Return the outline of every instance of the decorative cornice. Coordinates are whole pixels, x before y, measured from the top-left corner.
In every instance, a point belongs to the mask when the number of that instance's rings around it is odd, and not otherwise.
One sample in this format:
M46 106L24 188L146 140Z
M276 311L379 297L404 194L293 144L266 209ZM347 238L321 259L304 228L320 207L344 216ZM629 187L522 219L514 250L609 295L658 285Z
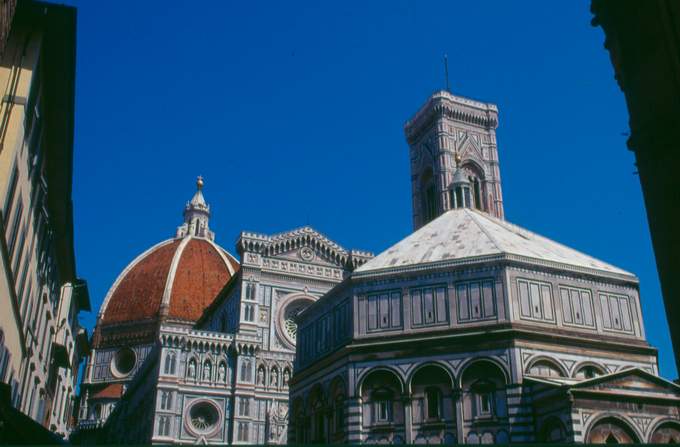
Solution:
M498 107L494 104L486 103L454 95L445 91L435 92L410 120L405 123L404 130L407 139L410 145L417 140L422 131L428 127L435 118L443 117L463 123L488 129L495 129L498 125Z
M638 278L634 276L590 268L583 267L542 259L529 257L507 253L477 256L426 263L414 264L357 272L352 273L352 277L357 279L370 278L379 276L418 272L426 270L464 266L479 263L499 262L527 266L534 266L581 274L585 274L624 282L636 285L639 284Z
M215 352L220 351L225 352L232 349L236 352L251 351L259 351L262 347L262 337L255 334L251 335L242 333L224 333L164 325L161 328L159 335L159 342L163 347L174 348L181 348L186 350L190 350L194 349L203 352Z
M371 259L375 255L366 251L353 250L349 251L309 226L306 226L289 231L268 236L263 234L248 232L242 232L236 244L238 252L243 259L244 253L248 252L260 254L264 256L274 256L304 247L310 247L320 252L325 258L351 270Z

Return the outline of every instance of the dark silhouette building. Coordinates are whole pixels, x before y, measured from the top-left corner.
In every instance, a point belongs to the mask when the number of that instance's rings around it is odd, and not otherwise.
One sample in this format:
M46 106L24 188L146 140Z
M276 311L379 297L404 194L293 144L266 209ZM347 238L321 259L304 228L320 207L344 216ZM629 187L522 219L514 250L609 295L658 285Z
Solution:
M677 173L677 167L680 163L680 40L680 2L669 0L592 0L593 26L601 26L606 36L604 45L609 52L616 79L625 96L630 118L630 135L627 147L634 152L645 202L648 219L677 366L680 372L680 269L680 234L677 223L680 206L680 177Z

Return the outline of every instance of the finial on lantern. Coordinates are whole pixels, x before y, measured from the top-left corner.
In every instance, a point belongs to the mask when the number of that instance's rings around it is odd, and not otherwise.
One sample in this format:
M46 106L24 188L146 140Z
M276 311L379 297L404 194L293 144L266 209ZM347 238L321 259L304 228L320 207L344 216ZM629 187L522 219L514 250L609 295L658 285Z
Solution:
M200 190L202 189L204 184L203 177L199 175L197 178L197 183L196 181L197 189Z

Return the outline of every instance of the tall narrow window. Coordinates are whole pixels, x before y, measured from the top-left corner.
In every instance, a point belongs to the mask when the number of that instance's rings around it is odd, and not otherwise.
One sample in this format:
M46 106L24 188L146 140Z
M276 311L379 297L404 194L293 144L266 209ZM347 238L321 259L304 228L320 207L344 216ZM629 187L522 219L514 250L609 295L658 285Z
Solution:
M426 194L427 194L427 221L433 220L436 215L436 205L435 186L432 184L428 186Z
M10 215L14 201L14 197L16 190L18 179L18 170L16 166L13 169L10 184L3 208L3 213L4 223L6 228L8 227Z
M492 410L492 393L489 391L485 391L480 393L479 398L480 405L479 407L480 411L480 415L490 415Z
M483 209L482 198L480 187L480 183L478 179L476 177L473 182L474 194L474 204L475 208L481 210Z
M421 177L420 181L421 201L421 205L423 218L423 222L426 223L433 219L436 214L436 192L431 168L427 168Z
M494 391L495 387L493 383L484 380L480 380L472 385L471 389L473 393L476 410L475 412L477 417L491 417L494 413Z
M379 389L374 392L372 398L374 406L374 418L375 422L380 423L388 423L391 419L391 406L392 402L391 397L391 392L386 389Z
M378 402L378 413L377 420L380 421L384 422L389 420L389 401L385 400L381 400L379 401Z
M440 398L440 393L439 389L432 387L426 389L427 413L427 419L440 419L440 405L441 407Z

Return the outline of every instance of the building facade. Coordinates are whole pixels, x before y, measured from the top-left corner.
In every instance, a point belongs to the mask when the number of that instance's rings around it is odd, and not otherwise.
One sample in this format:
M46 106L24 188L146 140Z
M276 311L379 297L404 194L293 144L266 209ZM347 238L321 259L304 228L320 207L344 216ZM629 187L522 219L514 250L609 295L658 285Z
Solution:
M71 196L74 112L75 48L75 8L26 1L4 3L2 7L2 32L4 48L0 62L0 83L3 89L3 100L0 106L0 204L1 208L0 269L0 359L0 381L9 386L10 404L42 426L65 437L71 429L79 362L88 348L86 331L78 323L78 312L89 310L89 300L86 283L77 277L73 244L73 225ZM16 12L10 26L6 23L15 7ZM4 423L5 431L19 430Z
M215 282L216 291L202 295L196 291L207 290L198 279L214 273L214 267L185 260L186 254L178 253L182 246L211 243L214 236L208 226L209 209L200 193L200 189L185 210L185 222L174 238L142 255L123 272L110 291L100 312L87 371L82 385L83 393L79 427L81 439L95 442L181 444L198 442L216 444L286 443L288 431L288 392L295 352L296 334L295 316L349 275L350 271L371 257L368 253L346 250L308 226L273 236L243 232L237 242L240 264L223 250L234 271ZM190 319L164 318L161 296L169 296L169 316L189 307L196 311ZM142 266L150 265L171 272L161 278L157 293L149 284L156 271ZM142 302L159 302L143 321L137 318L143 313ZM161 261L157 252L172 243L180 247ZM120 367L123 352L129 352L127 367Z
M646 342L640 303L638 279L634 275L504 221L497 205L502 203L499 183L490 201L476 200L476 180L468 166L477 166L476 152L453 152L454 169L440 185L449 190L438 195L439 204L433 220L414 218L415 232L360 267L297 318L299 334L295 370L291 383L291 420L288 433L290 442L432 443L585 442L589 443L680 442L680 386L658 376L657 351ZM413 124L421 116L433 116L424 134L443 128L449 119L466 123L471 117L438 113L438 102L444 98L454 103L475 102L439 91L405 127L413 153ZM414 189L421 183L413 175L414 209L422 195ZM493 178L499 180L497 159L494 155ZM432 172L438 172L438 160L434 158ZM460 142L471 138L455 132Z

